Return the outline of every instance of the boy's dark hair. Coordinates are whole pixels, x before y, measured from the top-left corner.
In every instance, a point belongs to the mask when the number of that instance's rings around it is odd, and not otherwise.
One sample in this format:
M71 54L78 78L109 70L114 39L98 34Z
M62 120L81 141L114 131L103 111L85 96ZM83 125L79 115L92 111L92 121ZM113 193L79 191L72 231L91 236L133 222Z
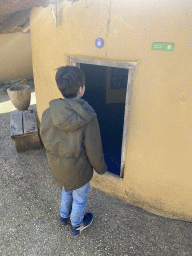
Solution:
M63 66L57 69L57 72L55 77L58 88L62 94L65 98L73 98L77 97L77 92L78 92L80 87L82 87L82 89L85 82L85 76L82 70L79 68L75 66Z

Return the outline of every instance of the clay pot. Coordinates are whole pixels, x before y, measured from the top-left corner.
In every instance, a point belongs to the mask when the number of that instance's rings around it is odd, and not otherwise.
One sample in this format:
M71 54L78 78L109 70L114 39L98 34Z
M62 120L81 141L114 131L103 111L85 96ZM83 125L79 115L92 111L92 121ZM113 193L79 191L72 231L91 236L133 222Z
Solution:
M15 107L16 108L19 110L24 111L22 110L27 110L30 104L31 96L31 87L28 85L17 85L12 87L8 89L7 88L7 92L9 96L11 101Z

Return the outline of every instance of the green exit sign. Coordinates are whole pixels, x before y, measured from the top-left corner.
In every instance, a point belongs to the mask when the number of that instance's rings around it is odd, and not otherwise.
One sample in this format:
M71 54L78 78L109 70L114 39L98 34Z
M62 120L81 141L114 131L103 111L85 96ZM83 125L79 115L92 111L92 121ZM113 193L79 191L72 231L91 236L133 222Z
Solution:
M152 50L167 51L173 51L174 43L158 43L154 42L153 44L152 42Z

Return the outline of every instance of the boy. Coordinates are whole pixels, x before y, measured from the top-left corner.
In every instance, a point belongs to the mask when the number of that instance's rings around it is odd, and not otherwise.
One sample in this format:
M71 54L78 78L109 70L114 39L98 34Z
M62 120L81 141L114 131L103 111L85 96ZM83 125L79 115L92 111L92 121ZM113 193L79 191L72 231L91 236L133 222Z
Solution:
M55 180L60 189L62 189L61 205L59 223L63 225L67 224L67 220L70 215L71 223L71 235L77 235L92 223L94 214L88 213L84 215L85 211L90 180L92 179L93 173L93 167L98 174L103 174L107 171L107 167L104 158L99 126L96 114L90 105L81 98L85 91L85 76L82 70L74 66L65 66L57 69L56 77L55 77L58 88L64 97L64 99L56 99L49 102L49 108L43 112L41 123L41 137L45 147L49 165Z

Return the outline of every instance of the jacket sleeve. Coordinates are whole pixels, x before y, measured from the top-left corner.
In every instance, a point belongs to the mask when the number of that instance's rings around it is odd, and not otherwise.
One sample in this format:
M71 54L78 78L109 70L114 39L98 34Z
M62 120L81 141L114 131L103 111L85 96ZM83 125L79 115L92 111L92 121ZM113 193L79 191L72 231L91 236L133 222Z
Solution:
M84 145L86 153L91 164L95 170L98 174L104 174L107 170L107 166L105 162L104 157L103 151L101 138L99 125L98 123L97 116L95 116L90 122L87 126L85 131L84 140Z

